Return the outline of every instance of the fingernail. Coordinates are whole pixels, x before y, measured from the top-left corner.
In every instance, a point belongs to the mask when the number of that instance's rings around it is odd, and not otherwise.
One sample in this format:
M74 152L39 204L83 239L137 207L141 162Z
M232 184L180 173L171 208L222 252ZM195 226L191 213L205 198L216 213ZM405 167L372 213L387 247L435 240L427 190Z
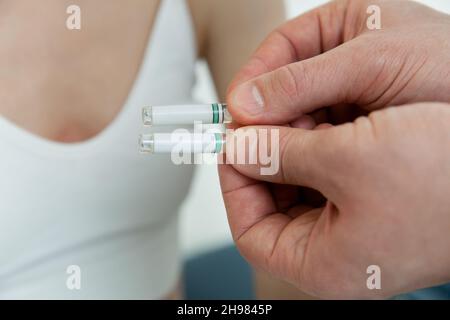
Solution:
M258 88L255 84L251 82L247 82L237 87L232 94L232 100L234 105L239 107L240 109L245 111L250 114L254 115L263 112L264 106L264 101L263 97Z

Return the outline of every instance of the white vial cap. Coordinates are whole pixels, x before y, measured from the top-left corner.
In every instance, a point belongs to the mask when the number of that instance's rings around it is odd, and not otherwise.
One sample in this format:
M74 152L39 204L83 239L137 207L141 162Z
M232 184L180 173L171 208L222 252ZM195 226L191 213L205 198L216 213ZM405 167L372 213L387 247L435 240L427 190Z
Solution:
M140 152L145 154L154 153L154 136L151 134L143 134L145 135L141 135L139 139L139 144Z
M147 126L151 126L153 122L153 111L151 106L147 106L149 107L144 107L142 110L142 118L143 124Z

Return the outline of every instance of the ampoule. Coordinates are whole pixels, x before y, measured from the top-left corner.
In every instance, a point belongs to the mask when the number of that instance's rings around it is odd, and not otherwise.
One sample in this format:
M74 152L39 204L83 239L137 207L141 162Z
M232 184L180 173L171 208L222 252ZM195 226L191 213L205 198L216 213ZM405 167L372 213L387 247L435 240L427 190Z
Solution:
M202 105L182 105L160 106L156 106L144 107L142 111L142 118L144 125L148 126L171 125L188 125L193 124L196 122L200 122L204 124L218 124L229 123L232 119L227 109L227 104L215 103L214 104Z
M155 133L151 134L145 134L140 136L139 144L141 153L148 154L170 153L174 152L178 153L201 154L216 154L224 152L225 148L225 135L222 133L203 133L199 134L195 133Z

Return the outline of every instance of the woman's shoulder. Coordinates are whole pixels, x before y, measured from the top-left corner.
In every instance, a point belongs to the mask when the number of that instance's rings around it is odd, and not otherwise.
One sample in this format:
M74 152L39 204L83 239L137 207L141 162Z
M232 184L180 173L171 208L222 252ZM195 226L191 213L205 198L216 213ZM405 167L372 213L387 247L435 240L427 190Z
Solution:
M218 38L226 38L230 36L236 37L236 31L249 31L260 38L258 33L267 32L283 21L285 14L283 0L228 0L186 0L189 6L197 38L200 55L205 54L206 43L209 37ZM253 29L258 29L262 31L251 31Z
M219 1L197 0L186 0L189 6L196 35L199 54L204 56L204 48L206 43L208 23L208 19L211 15L211 8L214 2L221 2Z

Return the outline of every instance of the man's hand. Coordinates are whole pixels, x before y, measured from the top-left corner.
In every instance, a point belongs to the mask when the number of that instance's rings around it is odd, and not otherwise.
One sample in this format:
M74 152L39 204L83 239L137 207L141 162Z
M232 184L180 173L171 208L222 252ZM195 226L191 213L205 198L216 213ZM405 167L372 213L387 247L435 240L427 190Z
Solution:
M294 284L307 293L323 298L379 298L450 281L450 196L450 105L426 103L386 109L374 112L368 117L361 117L352 123L315 130L279 127L280 137L281 171L275 176L261 176L258 165L222 166L220 171L223 194L233 236L242 254L253 264ZM381 268L382 290L371 290L366 287L367 268L373 264ZM311 192L294 186L306 186L320 192L326 199L326 203L320 207L320 200L315 204L305 192Z
M358 116L382 107L427 101L450 102L450 21L449 16L413 2L398 0L342 0L332 2L286 23L271 34L243 68L230 88L228 98L229 108L236 122L246 125L274 124L278 125L292 122L304 115L329 106L326 113L322 111L312 114L318 122L342 123L353 120ZM381 30L368 30L367 25L367 10L370 5L378 5L381 10Z
M296 285L305 292L324 298L385 297L423 287L450 281L450 258L448 254L450 221L450 105L425 103L373 111L387 107L426 101L450 102L450 20L448 16L413 2L393 0L389 1L342 0L330 3L289 22L271 34L237 76L229 90L228 101L230 111L237 122L246 125L283 125L290 124L291 128L280 127L281 169L277 176L260 176L259 166L243 165L224 165L220 167L221 182L232 233L241 252L251 263ZM366 26L368 5L377 5L381 8L382 30L370 31ZM382 273L382 290L368 290L366 268L378 264Z

